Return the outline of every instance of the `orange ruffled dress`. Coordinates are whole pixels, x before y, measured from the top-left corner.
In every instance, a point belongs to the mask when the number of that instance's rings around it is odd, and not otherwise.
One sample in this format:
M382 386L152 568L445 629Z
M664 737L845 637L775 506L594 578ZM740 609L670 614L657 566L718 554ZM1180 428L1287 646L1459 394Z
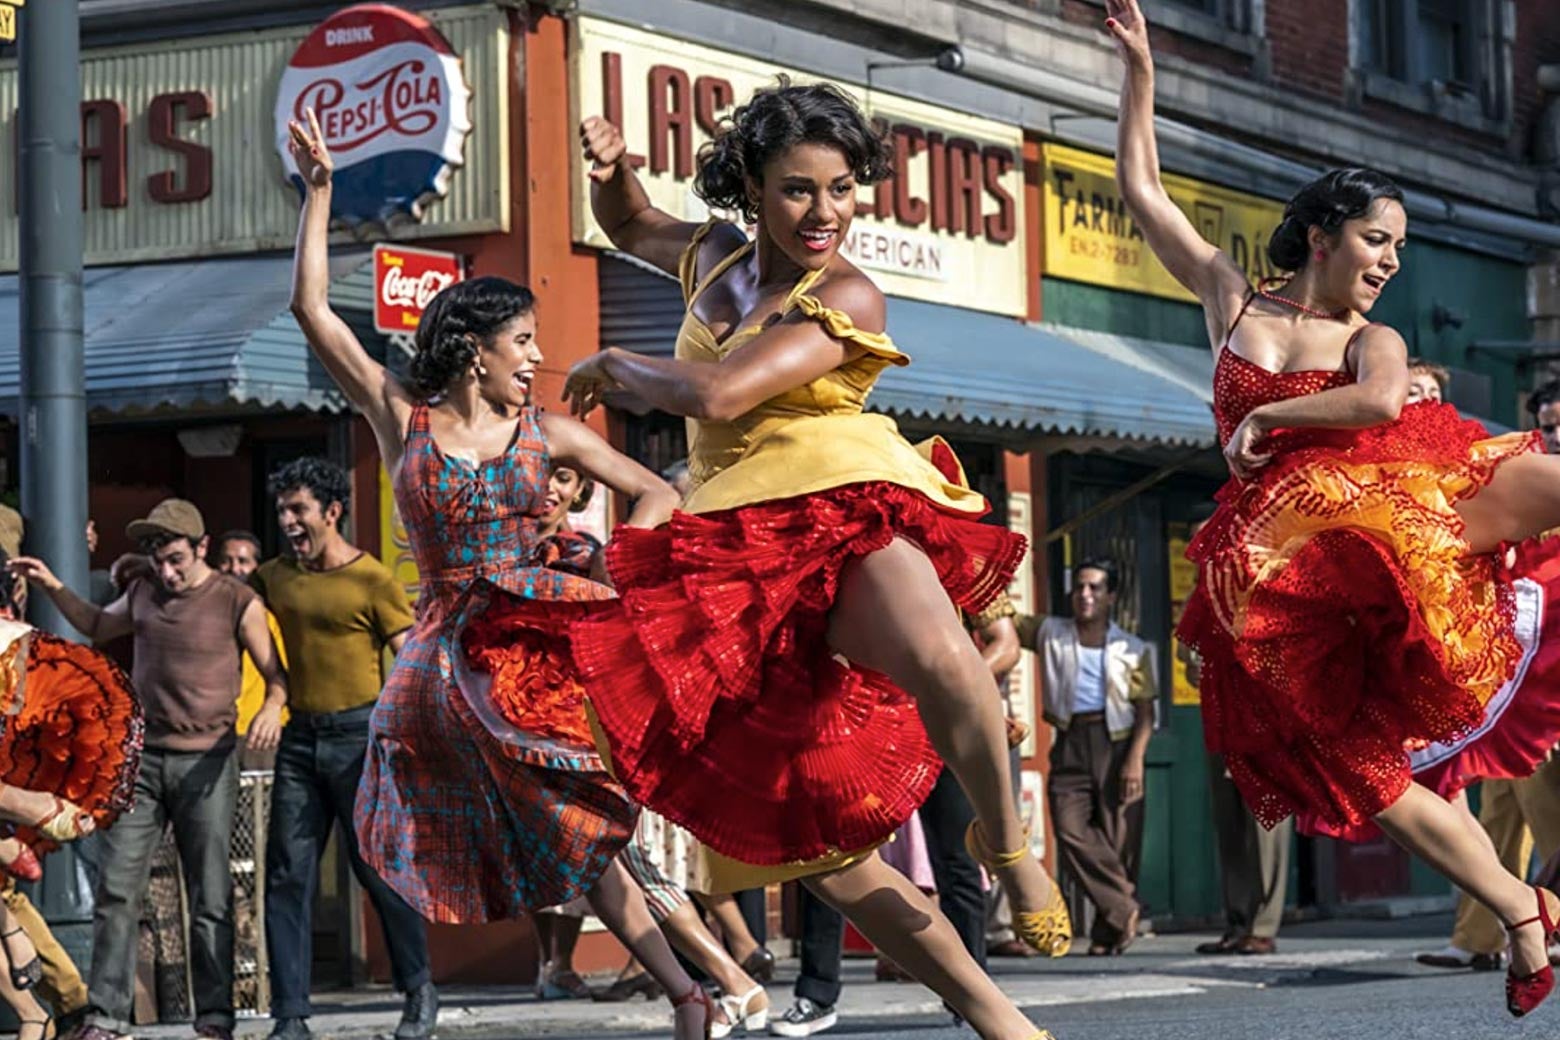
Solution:
M692 492L668 525L655 531L620 528L606 550L606 563L621 598L614 607L578 620L571 629L575 656L617 774L634 799L686 828L704 844L711 892L828 870L885 841L922 803L942 767L909 696L884 676L835 657L827 638L829 615L845 565L904 536L924 550L956 606L977 613L1004 589L1025 552L1025 539L1001 527L977 522L988 504L963 484L957 461L942 443L912 447L887 417L862 413L867 393L887 365L908 363L886 335L858 330L847 314L825 307L808 291L821 272L811 272L792 289L781 310L798 311L856 350L839 369L766 402L731 423L689 421ZM741 328L719 342L691 309L699 293L748 253L751 243L728 256L697 286L693 268L703 231L682 259L683 288L689 307L677 344L677 357L717 363L762 332L762 327Z
M55 794L77 804L103 829L130 808L139 767L144 728L141 707L123 670L103 653L17 622L5 620L0 621L0 768L0 784ZM41 852L56 846L29 827L16 827L17 837Z
M1451 406L1422 404L1405 408L1397 421L1365 429L1296 429L1276 431L1263 445L1274 458L1251 482L1232 480L1217 494L1218 510L1187 549L1201 576L1176 633L1203 656L1202 704L1207 744L1222 755L1253 814L1269 828L1293 813L1304 830L1347 835L1397 800L1411 781L1408 747L1457 739L1480 726L1487 704L1512 675L1522 651L1513 633L1515 598L1493 555L1470 555L1454 505L1486 485L1502 462L1537 448L1536 433L1490 437L1480 424L1462 420ZM1214 370L1214 405L1221 444L1249 411L1263 404L1347 385L1354 379L1349 371L1270 372L1235 353L1225 343Z

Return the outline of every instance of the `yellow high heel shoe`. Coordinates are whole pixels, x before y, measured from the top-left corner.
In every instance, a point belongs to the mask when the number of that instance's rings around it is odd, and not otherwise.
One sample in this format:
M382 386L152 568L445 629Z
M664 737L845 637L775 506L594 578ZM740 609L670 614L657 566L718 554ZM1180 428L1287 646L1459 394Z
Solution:
M1065 956L1070 948L1073 933L1071 920L1062 894L1053 880L1051 900L1044 909L1024 912L1014 908L1014 930L1019 939L1032 948L1053 958ZM980 835L978 821L972 821L966 832L965 841L967 851L981 865L994 872L1010 868L1030 855L1027 845L1011 852L998 852L991 849ZM1042 1033L1037 1040L1046 1040L1049 1034Z

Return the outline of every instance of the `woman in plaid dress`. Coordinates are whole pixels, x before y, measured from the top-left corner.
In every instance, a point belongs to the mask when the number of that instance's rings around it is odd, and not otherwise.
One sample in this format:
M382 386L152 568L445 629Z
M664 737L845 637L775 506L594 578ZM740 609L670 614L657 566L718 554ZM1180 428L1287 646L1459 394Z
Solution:
M677 964L618 854L632 835L637 809L609 774L594 748L570 654L566 626L613 596L609 587L549 566L539 528L553 463L568 465L637 500L628 524L653 527L671 516L676 492L576 421L543 414L528 402L539 363L531 292L500 278L479 278L453 285L431 301L420 323L406 383L375 362L329 305L327 255L332 163L313 111L306 126L291 124L292 153L305 194L294 273L293 310L315 354L372 428L411 539L423 585L416 625L397 660L371 721L371 740L357 804L357 830L364 857L402 897L433 922L476 922L507 918L584 894L595 912L675 998L678 1037L708 1036L714 1015L706 995ZM501 625L487 615L496 602L504 606Z

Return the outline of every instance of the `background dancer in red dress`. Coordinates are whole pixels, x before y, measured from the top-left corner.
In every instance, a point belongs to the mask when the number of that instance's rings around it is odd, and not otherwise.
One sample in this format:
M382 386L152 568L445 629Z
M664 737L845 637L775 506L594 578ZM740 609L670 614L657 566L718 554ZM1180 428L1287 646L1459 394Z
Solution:
M978 967L945 917L904 877L873 852L924 800L946 760L976 809L968 843L1010 891L1022 937L1050 953L1064 952L1072 934L1059 893L1032 855L1013 800L1004 720L995 681L953 608L978 612L1006 587L1024 552L1023 538L979 520L987 503L961 483L957 462L943 444L928 446L941 468L910 446L887 417L863 414L864 399L883 368L908 362L884 332L882 293L838 252L854 217L857 185L879 181L889 169L886 145L848 96L828 85L782 84L738 107L701 159L695 188L714 209L741 210L758 228L753 243L731 222L684 223L653 207L630 167L619 129L596 117L582 126L596 218L617 246L681 278L688 309L673 360L609 349L573 367L566 392L581 415L614 386L626 387L657 408L689 417L692 490L667 529L617 532L606 560L622 605L574 625L575 651L617 771L635 798L693 832L711 860L712 891L730 891L797 876L853 920L875 946L940 995L987 1040L1030 1040L1036 1030Z
M680 967L618 856L632 833L637 810L605 770L591 743L580 688L568 655L567 623L613 595L607 587L547 565L548 544L538 536L552 465L561 462L637 500L628 524L664 522L677 498L669 487L572 418L543 414L529 403L531 382L541 362L530 291L498 278L478 278L454 284L432 300L419 325L408 386L377 363L329 306L327 256L332 164L312 109L306 127L291 125L293 154L306 186L295 264L293 310L314 352L374 432L416 555L422 586L417 619L372 715L369 751L355 809L362 856L403 898L434 922L476 922L511 917L585 894L595 912L673 996L679 1038L708 1037L714 1015L708 998ZM489 606L505 604L504 624L492 621Z
M1116 179L1133 218L1160 261L1202 302L1216 356L1215 413L1233 478L1219 494L1220 508L1188 549L1202 576L1177 633L1202 655L1204 730L1256 816L1268 826L1291 814L1307 814L1340 829L1373 819L1384 831L1494 911L1512 933L1513 965L1507 981L1507 1008L1514 1016L1530 1012L1554 987L1545 944L1560 919L1560 899L1513 877L1455 807L1413 780L1406 745L1458 737L1480 724L1486 704L1512 675L1521 651L1512 630L1515 601L1494 553L1560 522L1560 461L1537 453L1532 435L1488 439L1481 425L1462 422L1448 405L1404 406L1409 382L1404 341L1393 331L1363 318L1399 267L1407 223L1400 190L1379 172L1336 170L1300 190L1268 246L1274 265L1295 274L1278 293L1252 289L1240 267L1201 237L1161 184L1153 119L1154 66L1145 22L1135 0L1108 0L1108 28L1126 65L1119 121Z

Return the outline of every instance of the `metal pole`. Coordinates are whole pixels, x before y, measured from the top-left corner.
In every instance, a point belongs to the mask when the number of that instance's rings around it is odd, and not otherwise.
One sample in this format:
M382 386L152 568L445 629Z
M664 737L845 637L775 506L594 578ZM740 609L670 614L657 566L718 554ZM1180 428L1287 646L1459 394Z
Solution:
M19 9L20 253L21 497L28 551L46 560L68 587L87 593L88 564L84 533L87 516L87 438L84 387L82 274L83 226L81 197L79 9L77 0L45 0ZM48 857L40 895L41 908L67 949L84 963L90 956L91 895L75 850L68 847ZM64 636L76 636L58 610L44 596L33 596L30 610L37 625Z

